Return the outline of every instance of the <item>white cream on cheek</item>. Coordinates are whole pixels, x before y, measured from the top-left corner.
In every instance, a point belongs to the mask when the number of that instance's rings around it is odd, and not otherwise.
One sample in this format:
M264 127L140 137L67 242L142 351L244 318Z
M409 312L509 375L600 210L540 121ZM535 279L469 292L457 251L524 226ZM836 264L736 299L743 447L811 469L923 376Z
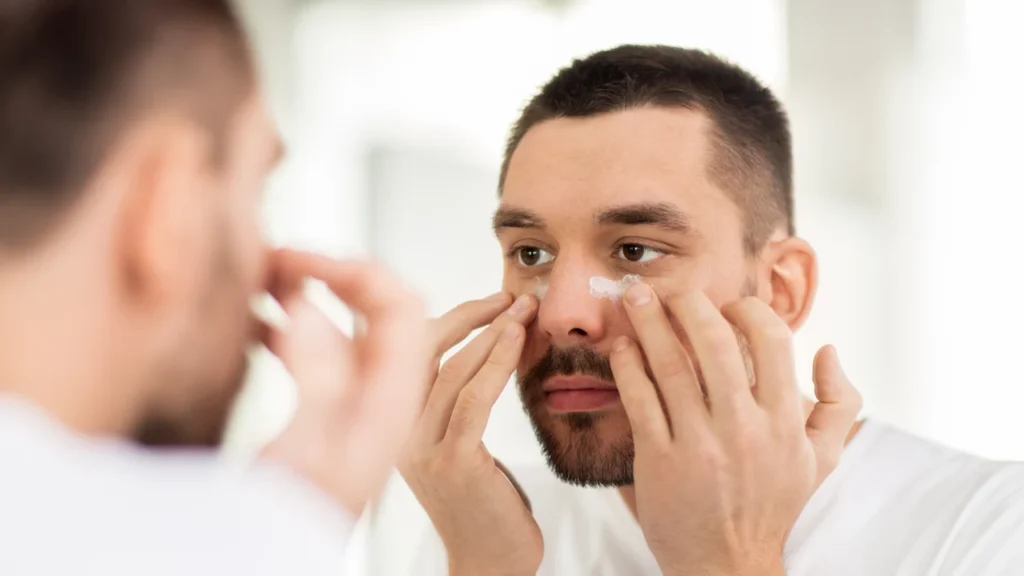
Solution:
M640 276L633 274L627 274L618 280L614 280L600 276L590 277L589 284L590 295L596 298L616 301L622 298L628 288L643 281Z
M534 278L534 281L529 292L533 295L540 301L542 301L548 290L549 285L547 280L539 276Z

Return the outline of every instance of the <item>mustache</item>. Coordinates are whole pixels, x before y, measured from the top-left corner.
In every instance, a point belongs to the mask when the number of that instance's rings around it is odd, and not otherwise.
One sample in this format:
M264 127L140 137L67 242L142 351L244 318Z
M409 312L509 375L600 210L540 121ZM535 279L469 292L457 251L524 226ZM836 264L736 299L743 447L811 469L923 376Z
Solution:
M590 346L580 345L571 347L565 348L549 347L542 358L527 371L520 380L521 387L525 390L540 389L544 381L552 377L559 376L585 375L613 383L614 378L609 359Z

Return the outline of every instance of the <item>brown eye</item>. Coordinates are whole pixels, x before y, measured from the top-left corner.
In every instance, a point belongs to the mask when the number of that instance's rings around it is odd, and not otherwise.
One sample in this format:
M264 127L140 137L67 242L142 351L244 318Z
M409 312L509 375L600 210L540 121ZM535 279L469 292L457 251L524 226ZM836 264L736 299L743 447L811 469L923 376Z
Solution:
M525 267L532 267L548 263L553 260L553 256L544 250L536 247L529 246L525 246L517 249L517 256L519 264Z
M627 244L621 248L624 259L635 262L641 261L645 253L645 247L637 244Z
M634 263L644 263L652 261L660 257L663 253L656 249L640 244L623 244L618 247L616 257Z

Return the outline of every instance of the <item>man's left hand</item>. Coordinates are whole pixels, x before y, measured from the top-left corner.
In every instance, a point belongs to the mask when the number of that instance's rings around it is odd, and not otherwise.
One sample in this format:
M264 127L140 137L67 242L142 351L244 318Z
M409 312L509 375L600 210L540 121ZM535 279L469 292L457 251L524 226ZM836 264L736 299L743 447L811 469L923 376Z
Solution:
M815 391L818 401L809 417L805 417L794 364L791 331L767 304L751 297L719 309L701 292L669 297L664 306L649 285L638 284L627 292L625 306L640 345L623 336L615 343L610 363L632 428L635 446L634 477L638 518L648 543L665 575L763 576L784 574L782 555L786 540L804 506L827 475L834 469L861 406L861 397L845 376L831 346L820 350L814 362ZM692 345L695 363L673 329L669 314L679 323ZM734 327L748 342L754 378L752 383Z

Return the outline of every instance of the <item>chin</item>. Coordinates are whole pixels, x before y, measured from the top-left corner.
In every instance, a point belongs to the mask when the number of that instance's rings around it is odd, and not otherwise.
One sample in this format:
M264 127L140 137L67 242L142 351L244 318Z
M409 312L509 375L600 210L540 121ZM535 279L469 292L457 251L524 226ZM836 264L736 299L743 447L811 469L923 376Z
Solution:
M244 354L239 364L231 372L230 377L196 379L194 384L187 388L176 382L180 390L191 390L192 397L174 406L154 406L135 428L134 439L142 445L155 448L217 448L222 444L229 419L232 413L236 397L244 384L247 372L247 362Z
M578 412L554 415L544 414L530 414L535 432L549 466L558 478L567 483L587 487L616 487L633 485L634 443L624 412L610 412Z

